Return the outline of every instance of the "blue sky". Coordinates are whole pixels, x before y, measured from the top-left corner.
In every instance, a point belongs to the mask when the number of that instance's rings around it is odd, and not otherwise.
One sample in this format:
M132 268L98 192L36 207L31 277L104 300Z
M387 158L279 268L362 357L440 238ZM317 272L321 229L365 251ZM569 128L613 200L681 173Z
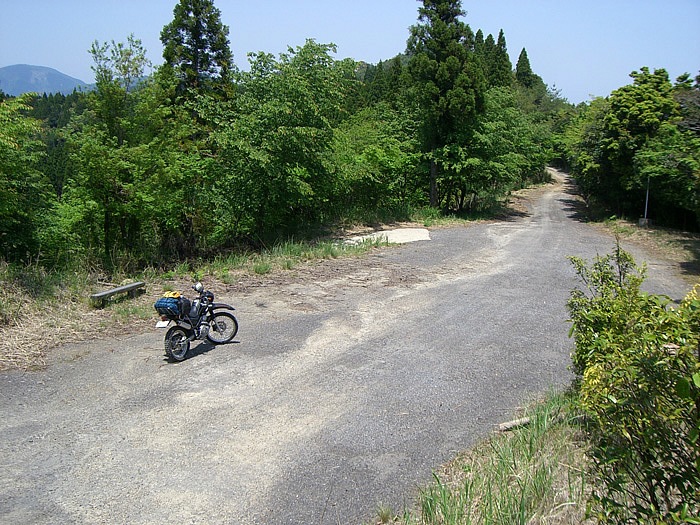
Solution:
M511 60L515 63L522 48L526 47L533 70L572 102L587 101L592 96L606 96L613 90L630 82L629 73L642 67L665 68L674 80L682 72L689 72L694 77L700 70L700 0L464 0L462 4L467 13L465 20L473 29L497 35L500 28L504 30ZM230 30L229 36L234 57L239 66L246 67L248 52L263 51L278 54L311 38L321 43L335 43L338 47L337 59L349 57L373 63L390 58L404 50L409 26L416 24L419 1L412 0L213 0ZM19 63L48 66L87 82L92 82L91 59L87 51L94 40L123 42L130 33L141 39L153 64L162 63L159 35L163 26L171 21L175 0L0 0L0 67Z

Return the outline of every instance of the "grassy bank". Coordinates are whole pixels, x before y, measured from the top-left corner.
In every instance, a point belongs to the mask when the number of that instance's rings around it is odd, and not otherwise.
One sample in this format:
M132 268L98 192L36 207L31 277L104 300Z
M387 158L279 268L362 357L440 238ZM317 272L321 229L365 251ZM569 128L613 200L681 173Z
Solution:
M497 432L493 436L460 455L434 473L434 482L422 490L414 508L405 510L398 514L383 506L378 507L376 523L402 523L406 525L537 524L583 524L589 487L586 478L586 439L576 407L575 396L570 392L549 394L544 400L527 408L511 429Z

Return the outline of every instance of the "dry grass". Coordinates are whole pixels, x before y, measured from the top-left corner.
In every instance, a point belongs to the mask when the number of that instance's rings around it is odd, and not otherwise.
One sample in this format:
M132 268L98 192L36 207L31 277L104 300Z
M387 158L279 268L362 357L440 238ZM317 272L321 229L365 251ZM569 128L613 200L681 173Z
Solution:
M115 297L99 310L90 305L89 294L125 283L105 283L97 277L86 274L51 275L39 267L29 267L18 270L0 261L0 370L19 369L26 370L40 368L45 365L52 349L68 344L109 336L151 329L156 319L153 303L167 290L190 292L192 282L203 279L207 288L217 296L232 290L240 291L259 286L263 279L293 278L296 268L307 269L306 273L314 273L314 261L342 257L351 258L386 244L381 241L370 241L353 246L328 242L322 242L311 245L304 243L287 243L274 247L262 254L233 255L229 258L215 260L197 267L184 263L171 272L138 277L147 284L145 293L135 299L127 299L125 295Z
M43 367L51 349L64 345L93 339L97 336L107 336L123 333L126 326L140 328L148 325L154 317L152 310L153 295L145 295L130 301L126 314L123 302L118 299L102 309L96 309L89 305L89 294L92 290L80 290L60 288L55 290L55 296L39 298L28 298L25 290L15 283L3 282L0 292L0 301L4 318L0 332L0 370L17 369L29 370ZM148 322L144 319L147 311L149 318Z

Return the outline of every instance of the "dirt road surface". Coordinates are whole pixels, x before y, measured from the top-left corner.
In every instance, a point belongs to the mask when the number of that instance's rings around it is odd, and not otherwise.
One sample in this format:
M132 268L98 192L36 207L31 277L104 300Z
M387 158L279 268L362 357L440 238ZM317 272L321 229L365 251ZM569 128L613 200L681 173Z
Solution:
M162 332L138 333L57 349L45 371L0 374L0 522L11 524L163 524L322 524L369 523L379 503L399 511L411 503L419 485L430 480L432 469L489 434L496 424L513 417L518 407L551 388L568 384L571 343L565 303L577 279L566 257L573 254L589 258L611 251L615 240L578 220L575 202L564 181L541 189L519 216L503 221L430 231L430 240L382 249L362 259L327 260L278 278L263 279L221 299L236 305L241 328L234 344L218 347L195 343L190 359L178 364L166 362L162 350ZM649 261L648 289L680 299L689 287L673 275L676 270L627 246L639 260Z

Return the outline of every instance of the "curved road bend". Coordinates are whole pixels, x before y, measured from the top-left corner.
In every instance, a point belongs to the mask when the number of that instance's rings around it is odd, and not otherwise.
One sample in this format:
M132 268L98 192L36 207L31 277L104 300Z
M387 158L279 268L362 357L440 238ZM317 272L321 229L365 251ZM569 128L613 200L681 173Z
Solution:
M577 220L564 184L545 190L526 216L514 220L432 231L432 240L386 249L358 261L326 261L317 266L325 271L316 278L260 287L228 300L237 306L241 328L236 343L225 347L196 346L193 356L179 365L165 362L162 353L162 333L155 332L57 349L51 365L42 372L0 374L0 522L18 524L177 523L200 524L337 524L369 522L379 502L398 510L411 503L419 485L429 481L432 469L489 434L495 424L512 418L517 407L550 388L567 384L570 344L565 303L577 280L566 256L591 257L611 251L614 240ZM688 288L661 263L650 261L649 287L679 300Z

